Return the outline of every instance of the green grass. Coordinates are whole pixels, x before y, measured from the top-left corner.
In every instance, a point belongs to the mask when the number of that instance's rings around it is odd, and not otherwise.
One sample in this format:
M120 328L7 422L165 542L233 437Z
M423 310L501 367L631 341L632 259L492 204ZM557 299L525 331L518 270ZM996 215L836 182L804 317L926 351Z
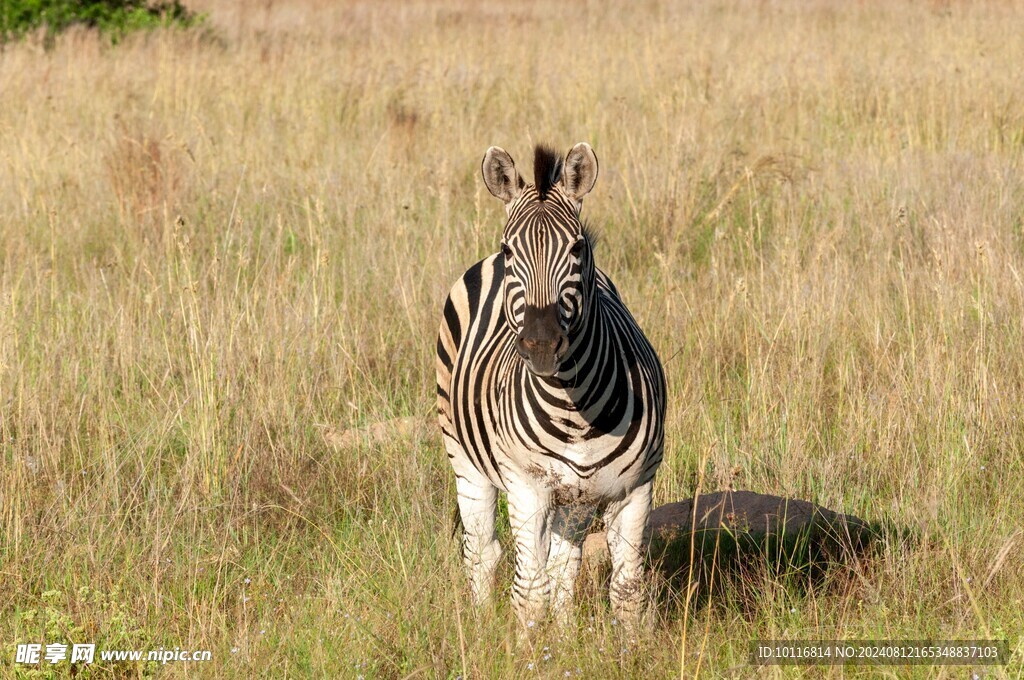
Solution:
M1019 233L1024 204L1019 64L1024 62L1024 12L1012 4L818 3L798 6L650 3L635 6L492 3L247 3L208 0L209 29L129 36L115 47L87 31L71 31L46 52L32 39L3 48L0 131L0 676L33 671L12 663L17 642L96 642L99 647L211 649L211 663L91 667L76 677L453 677L677 676L752 677L747 645L752 638L1008 638L1014 658L993 677L1020 677L1024 663L1024 420L1024 250ZM747 573L706 603L669 599L654 630L633 640L614 624L600 588L585 586L576 629L549 628L521 643L507 603L473 609L449 524L455 487L433 420L433 345L445 293L464 268L497 248L504 212L478 179L481 154L493 143L507 148L527 172L531 146L592 143L602 171L583 212L601 234L597 254L666 363L670 393L666 458L655 485L657 504L729 487L805 498L892 528L874 556L810 589L769 574ZM786 677L964 677L957 667L768 669Z

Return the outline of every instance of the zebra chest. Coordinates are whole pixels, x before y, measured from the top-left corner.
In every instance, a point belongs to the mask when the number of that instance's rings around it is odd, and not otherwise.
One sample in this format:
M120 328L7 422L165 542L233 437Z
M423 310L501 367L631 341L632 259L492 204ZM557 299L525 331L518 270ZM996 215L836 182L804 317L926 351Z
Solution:
M505 469L513 483L526 484L548 497L553 505L596 505L621 497L633 481L633 475L615 462L628 456L611 456L616 450L614 441L609 438L584 439L569 432L561 441L546 440L544 444L519 440L506 440L501 457Z

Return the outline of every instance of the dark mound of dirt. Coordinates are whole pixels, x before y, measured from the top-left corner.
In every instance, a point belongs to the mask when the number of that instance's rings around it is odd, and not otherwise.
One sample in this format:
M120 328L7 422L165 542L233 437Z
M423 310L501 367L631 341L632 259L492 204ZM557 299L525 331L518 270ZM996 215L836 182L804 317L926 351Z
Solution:
M862 519L836 512L807 501L743 491L721 491L660 506L652 511L649 526L649 566L671 582L716 581L715 574L724 575L738 571L766 570L776 573L818 577L831 567L847 563L866 551L877 531ZM592 571L608 560L605 534L597 533L588 537L584 550L584 564Z

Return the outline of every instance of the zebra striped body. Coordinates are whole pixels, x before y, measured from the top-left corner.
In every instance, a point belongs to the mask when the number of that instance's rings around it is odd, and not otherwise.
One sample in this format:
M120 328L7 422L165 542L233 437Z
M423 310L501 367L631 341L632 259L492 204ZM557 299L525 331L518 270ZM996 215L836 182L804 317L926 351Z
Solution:
M503 251L474 265L457 281L446 302L437 345L438 411L446 448L455 473L464 533L463 549L476 599L489 598L494 570L500 553L493 525L498 490L506 491L517 554L512 603L523 622L538 619L553 601L559 616L568 616L583 538L594 514L604 512L613 564L612 603L621 616L636 618L642 607L639 585L643 536L650 508L652 480L662 457L665 389L663 372L655 352L621 300L612 282L593 264L591 240L577 217L582 199L596 180L596 157L586 144L574 147L564 163L538 148L535 185L525 185L505 152L492 148L484 162L484 176L493 194L505 198L509 219L503 235Z

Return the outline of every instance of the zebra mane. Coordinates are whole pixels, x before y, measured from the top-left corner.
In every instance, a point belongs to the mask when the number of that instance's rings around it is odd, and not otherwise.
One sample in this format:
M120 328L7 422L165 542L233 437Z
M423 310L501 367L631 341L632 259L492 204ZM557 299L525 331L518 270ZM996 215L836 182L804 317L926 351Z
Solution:
M545 199L550 189L561 177L563 166L563 160L560 154L549 147L542 145L537 145L535 149L534 172L535 186L541 200Z
M590 224L585 221L582 224L582 232L592 252L595 247L596 247L599 240L598 234Z

